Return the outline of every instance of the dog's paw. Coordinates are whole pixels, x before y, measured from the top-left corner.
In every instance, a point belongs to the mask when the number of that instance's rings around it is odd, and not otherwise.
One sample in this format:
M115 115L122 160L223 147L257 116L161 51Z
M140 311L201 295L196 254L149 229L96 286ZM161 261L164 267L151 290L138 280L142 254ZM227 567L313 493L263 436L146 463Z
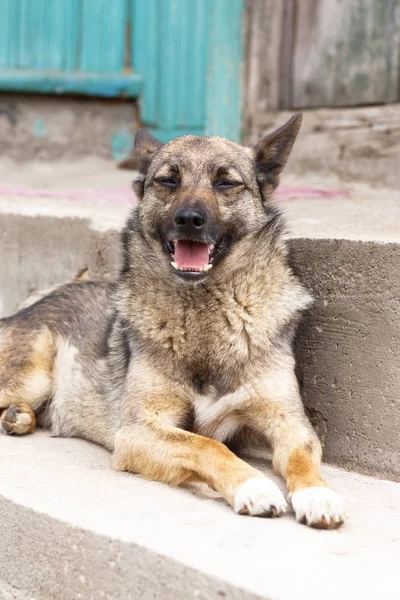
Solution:
M27 404L16 405L12 404L9 408L5 410L1 416L1 423L5 432L10 435L23 435L32 432L35 428L36 422L33 410Z
M278 517L285 513L287 508L287 503L280 489L271 481L267 478L259 477L252 477L247 480L240 486L235 495L234 502L234 509L238 514L262 517Z
M315 528L328 529L336 528L342 525L347 517L343 500L336 492L327 487L311 487L295 491L291 497L291 502L298 522Z

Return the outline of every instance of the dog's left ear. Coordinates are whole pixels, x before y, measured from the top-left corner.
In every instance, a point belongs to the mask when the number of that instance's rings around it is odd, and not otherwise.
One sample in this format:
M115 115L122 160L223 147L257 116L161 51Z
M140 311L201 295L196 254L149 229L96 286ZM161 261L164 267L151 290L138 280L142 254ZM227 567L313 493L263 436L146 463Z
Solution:
M264 137L253 149L257 177L262 194L266 198L278 186L280 174L285 166L300 128L302 121L302 114L295 114L288 122L278 129Z

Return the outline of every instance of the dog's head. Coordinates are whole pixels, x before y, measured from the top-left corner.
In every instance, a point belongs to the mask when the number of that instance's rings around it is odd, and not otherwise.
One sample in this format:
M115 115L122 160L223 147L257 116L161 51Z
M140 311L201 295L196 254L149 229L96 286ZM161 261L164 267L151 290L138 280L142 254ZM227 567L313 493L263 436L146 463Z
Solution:
M173 276L183 281L202 281L210 275L243 237L264 227L269 217L268 206L273 190L278 186L280 174L286 163L301 124L301 115L295 115L284 126L263 138L254 148L247 148L219 137L200 137L188 135L163 144L142 129L136 134L134 149L140 174L135 184L135 190L140 202L138 213L141 231L157 257L158 265Z

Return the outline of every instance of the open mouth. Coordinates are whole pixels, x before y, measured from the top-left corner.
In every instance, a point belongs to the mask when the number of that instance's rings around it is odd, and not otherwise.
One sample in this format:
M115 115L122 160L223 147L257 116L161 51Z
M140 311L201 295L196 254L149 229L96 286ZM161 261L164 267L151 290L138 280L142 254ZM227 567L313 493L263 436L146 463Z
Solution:
M174 240L168 243L168 250L172 258L171 265L175 271L183 275L188 275L199 276L207 273L213 268L213 259L215 255L215 245L187 239Z

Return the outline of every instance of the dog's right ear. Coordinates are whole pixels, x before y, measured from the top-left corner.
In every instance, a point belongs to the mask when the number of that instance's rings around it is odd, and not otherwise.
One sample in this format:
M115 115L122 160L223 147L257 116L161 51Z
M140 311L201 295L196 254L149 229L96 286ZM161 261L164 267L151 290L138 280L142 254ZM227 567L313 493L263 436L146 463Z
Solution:
M144 129L140 129L136 134L133 148L131 156L129 159L131 165L135 162L134 167L139 171L140 175L134 183L134 189L139 199L143 198L144 188L144 180L151 162L156 153L164 144L151 135Z
M162 143L151 135L144 129L140 129L136 134L134 142L133 152L138 161L138 168L139 172L145 175L153 158L156 153L163 145Z

